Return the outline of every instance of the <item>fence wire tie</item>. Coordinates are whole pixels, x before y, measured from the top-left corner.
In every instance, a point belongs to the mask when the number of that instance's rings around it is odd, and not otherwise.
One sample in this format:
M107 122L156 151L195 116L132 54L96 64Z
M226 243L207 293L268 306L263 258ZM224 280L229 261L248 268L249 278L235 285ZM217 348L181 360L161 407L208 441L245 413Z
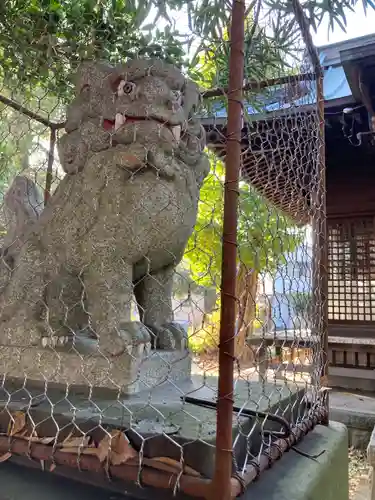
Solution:
M238 363L238 358L235 356L226 351L224 351L223 355L230 357L234 362ZM218 347L219 349L223 347L233 339L228 339L228 340L221 344L219 342Z
M240 495L242 495L245 493L247 485L244 479L240 473L236 471L237 472L233 473L232 477L238 481L240 485L241 489Z
M283 451L280 445L278 444L280 443L275 442L271 444L273 445L272 446L276 448L278 452L278 456L275 458L275 462L276 461L280 460L283 455Z
M256 475L254 479L254 482L258 480L261 472L261 469L259 463L255 460L251 460L247 462L247 465L251 466L255 469L256 473Z
M265 456L267 458L268 462L268 468L269 470L272 466L274 461L271 456L270 451L271 451L270 449L268 450L264 452L263 451L263 456Z
M318 460L316 460L326 452L326 449L322 450L320 453L316 454L313 455L301 450L302 449L295 447L297 446L292 446L290 449L294 451L298 454L316 462L318 462Z
M228 191L229 191L236 194L239 198L240 194L241 194L239 189L235 188L231 188L230 185L235 183L236 181L237 180L234 180L230 181L226 181L224 184L224 186L228 186ZM237 247L237 243L235 243L223 238L223 242L235 244Z

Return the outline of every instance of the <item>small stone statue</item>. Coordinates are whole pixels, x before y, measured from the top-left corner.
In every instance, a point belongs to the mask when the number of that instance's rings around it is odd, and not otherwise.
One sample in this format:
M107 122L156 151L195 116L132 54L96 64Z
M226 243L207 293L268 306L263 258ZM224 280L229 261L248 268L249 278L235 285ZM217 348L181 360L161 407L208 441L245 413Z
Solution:
M17 264L0 298L1 342L50 346L63 345L83 330L98 339L98 349L107 356L117 356L125 352L138 357L152 342L157 349L183 349L186 343L186 333L173 319L171 299L173 274L195 225L200 187L209 170L208 160L204 153L205 132L195 114L200 100L199 90L195 84L185 78L179 70L158 60L135 59L121 66L113 67L103 63L84 63L79 70L75 98L67 110L66 134L62 135L58 144L60 160L66 175L44 209L25 231L17 227L17 234L21 233L22 244L17 250ZM131 306L134 293L138 305L140 322L131 322Z

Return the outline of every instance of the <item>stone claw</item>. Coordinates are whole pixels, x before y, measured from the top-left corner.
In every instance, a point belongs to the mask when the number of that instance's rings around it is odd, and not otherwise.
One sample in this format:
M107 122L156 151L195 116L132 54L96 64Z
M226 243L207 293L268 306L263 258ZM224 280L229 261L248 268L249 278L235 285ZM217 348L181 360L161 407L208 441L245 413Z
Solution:
M62 347L66 346L68 344L72 343L72 337L70 336L62 336L54 335L52 336L43 336L41 340L41 344L43 348L47 348L47 347L51 348Z
M131 356L137 359L141 359L145 355L151 351L151 341L150 334L147 328L140 322L132 322L122 323L113 335L106 337L103 339L99 339L100 350L105 354L112 356L118 356L126 352Z
M157 349L166 350L177 350L184 351L187 347L187 333L185 329L181 324L174 322L170 322L158 327L153 326L149 328L154 332L156 339L155 345Z

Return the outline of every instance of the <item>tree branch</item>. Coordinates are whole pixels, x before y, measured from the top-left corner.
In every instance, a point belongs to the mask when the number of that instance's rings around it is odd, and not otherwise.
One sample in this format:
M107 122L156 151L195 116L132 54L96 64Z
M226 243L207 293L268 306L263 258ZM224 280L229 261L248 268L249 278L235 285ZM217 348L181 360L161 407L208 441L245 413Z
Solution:
M269 87L278 85L289 84L297 83L303 81L315 80L316 78L315 73L302 73L302 74L286 76L278 78L260 81L250 81L245 84L242 89L243 92L254 90L260 90ZM228 87L222 88L215 88L204 91L202 91L202 96L205 100L207 98L218 97L228 94Z
M36 121L53 130L64 128L65 124L64 122L56 123L52 122L49 120L26 108L22 105L0 94L0 102L12 108L22 114Z
M300 28L301 34L311 60L317 78L322 77L323 75L323 69L321 65L319 55L317 50L313 42L311 34L309 29L310 25L308 20L305 14L302 6L298 0L292 0L292 5L293 11Z
M316 73L302 73L302 74L286 76L278 78L260 81L250 81L245 84L242 89L243 92L254 90L259 90L272 86L297 83L303 81L316 80ZM54 123L49 120L26 108L22 105L0 94L0 102L10 107L36 121L53 130L56 130L64 128L65 122ZM201 91L203 99L224 96L228 94L228 87L219 88L219 87Z

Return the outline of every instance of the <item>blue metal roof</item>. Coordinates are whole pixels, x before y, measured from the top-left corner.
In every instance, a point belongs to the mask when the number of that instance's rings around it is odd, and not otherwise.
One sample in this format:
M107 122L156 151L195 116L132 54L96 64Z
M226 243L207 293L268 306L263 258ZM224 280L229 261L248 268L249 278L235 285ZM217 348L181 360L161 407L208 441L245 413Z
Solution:
M311 105L316 103L316 86L313 82L306 83L302 81L298 85L299 95L294 98L287 95L288 85L282 85L267 88L262 94L255 96L252 104L245 105L247 110L248 115L260 115L301 106ZM342 65L331 65L327 66L328 61L324 49L320 51L320 57L321 63L324 68L324 79L323 84L324 96L326 101L333 101L341 98L350 97L352 93ZM215 103L212 110L215 118L226 118L227 114L226 108L220 103Z
M325 70L324 76L323 87L325 100L328 101L350 96L352 95L344 70L342 66L332 67L332 66Z

